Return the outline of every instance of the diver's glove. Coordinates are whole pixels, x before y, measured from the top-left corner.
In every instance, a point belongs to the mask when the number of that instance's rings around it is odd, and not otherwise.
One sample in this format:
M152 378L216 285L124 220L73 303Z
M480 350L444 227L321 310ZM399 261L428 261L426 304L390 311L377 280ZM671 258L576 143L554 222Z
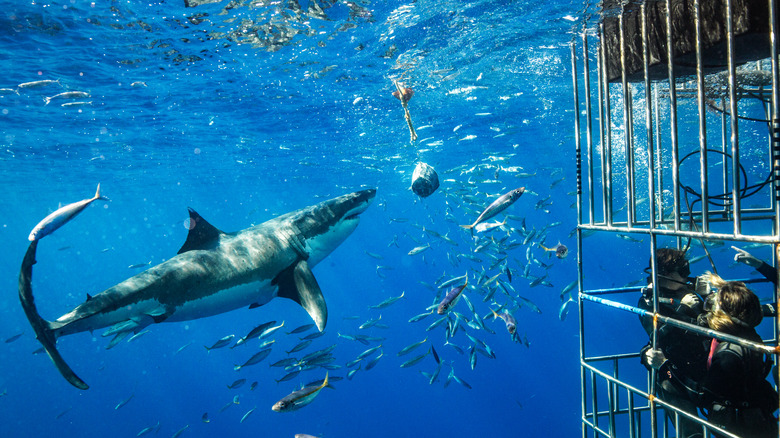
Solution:
M703 309L703 303L699 296L693 293L687 293L680 301L680 305L677 312L682 312L691 317L695 317L701 313Z
M754 268L757 268L761 266L763 262L746 251L736 247L732 246L731 248L738 252L737 253L734 258L734 261L742 263Z
M661 369L667 360L661 349L651 349L646 350L645 354L646 362L653 368L657 370Z

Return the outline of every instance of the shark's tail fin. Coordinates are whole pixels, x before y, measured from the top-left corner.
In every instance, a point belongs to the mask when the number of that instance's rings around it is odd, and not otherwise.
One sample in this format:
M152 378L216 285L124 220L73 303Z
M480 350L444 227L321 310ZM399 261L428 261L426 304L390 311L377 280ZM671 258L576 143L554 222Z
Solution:
M80 389L89 389L88 385L76 375L66 363L59 353L56 348L56 339L52 323L43 319L39 314L35 305L32 290L32 267L36 262L35 258L38 240L31 242L26 253L21 266L19 278L19 296L21 304L38 340L42 345L57 368L66 380L74 386Z

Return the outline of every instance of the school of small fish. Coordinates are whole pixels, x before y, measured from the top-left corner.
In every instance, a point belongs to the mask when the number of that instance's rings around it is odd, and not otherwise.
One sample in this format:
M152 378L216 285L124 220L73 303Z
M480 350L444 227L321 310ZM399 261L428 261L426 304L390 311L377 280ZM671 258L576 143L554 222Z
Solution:
M466 389L473 388L462 376L462 369L476 370L479 356L496 360L497 354L491 344L531 346L522 326L521 312L543 313L529 297L533 292L555 287L547 272L556 263L562 263L569 251L557 230L562 222L548 221L540 228L527 228L525 214L545 214L553 201L550 196L541 198L532 185L519 187L518 180L537 176L537 168L531 172L506 163L512 154L489 157L446 170L441 190L447 210L431 214L429 223L421 224L404 217L390 217L388 226L394 236L392 240L364 250L361 255L376 266L376 274L381 280L403 268L393 264L399 258L388 252L397 248L410 263L427 265L440 271L428 281L408 285L406 290L388 291L382 298L365 302L368 314L344 316L338 332L318 332L314 323L295 326L271 320L259 321L251 327L236 327L237 333L202 341L188 340L169 355L176 356L192 345L200 343L205 349L189 349L186 354L220 359L221 354L242 355L240 360L224 361L234 377L220 383L227 393L223 407L202 413L201 422L208 423L229 409L239 416L239 423L257 422L256 405L239 414L240 397L253 390L275 399L267 404L275 412L295 411L327 396L325 389L385 365L415 370L430 384L441 383L446 389L452 382ZM70 90L47 94L44 103L77 104L73 100L91 97L88 92ZM64 87L58 80L40 80L21 84L13 90L16 94ZM574 300L576 281L572 281L560 291L559 319L563 322ZM407 328L393 331L389 322L398 318L383 318L383 313L406 313ZM139 426L137 436L158 433L164 420ZM428 295L430 306L407 306L408 296ZM397 344L399 332L409 338L402 349L389 351L386 345ZM132 401L136 394L130 392L113 408L118 411ZM269 378L255 378L262 363L273 376ZM173 438L184 434L191 425L175 425ZM143 342L140 338L154 331L145 330L130 337L127 341ZM17 342L25 333L19 333L6 338L5 343ZM121 337L110 342L106 348L113 348L126 338ZM129 269L146 268L151 262L129 265ZM563 169L546 169L545 173L555 177ZM101 199L99 192L84 202ZM116 326L101 334L109 337ZM467 135L460 140L474 140L474 135ZM553 181L551 188L561 182L560 178ZM61 219L55 226L61 226L67 220Z

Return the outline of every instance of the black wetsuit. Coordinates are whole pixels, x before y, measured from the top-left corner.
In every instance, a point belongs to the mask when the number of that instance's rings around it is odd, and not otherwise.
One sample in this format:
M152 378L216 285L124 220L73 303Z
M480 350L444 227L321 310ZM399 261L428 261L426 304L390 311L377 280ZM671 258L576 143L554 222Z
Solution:
M706 372L706 362L708 354L708 348L709 338L690 331L669 325L660 323L657 332L656 346L663 351L665 357L675 365L678 371L676 375L698 382L702 379ZM697 317L703 312L702 305L691 308L676 302L671 304L661 303L658 307L658 314L693 324L697 324ZM639 299L638 307L649 312L653 312L652 295L647 300L644 296ZM641 323L651 338L653 334L653 317L640 317ZM659 296L668 296L672 294L662 288L659 292ZM681 291L685 294L694 293L691 289ZM642 354L643 364L645 359Z
M708 412L708 420L742 437L777 437L777 421L772 415L778 405L778 395L766 378L770 365L766 362L762 353L726 341L717 343L712 353L709 368L703 381L698 404ZM761 344L761 339L753 329L746 330L738 336Z
M698 388L706 373L709 338L687 330L660 323L657 332L656 347L662 351L668 360L666 366L657 374L656 393L663 400L692 415L697 416L697 407L695 398L690 394ZM699 304L692 308L676 302L670 304L662 303L658 306L659 314L696 325L697 317L703 310L699 299ZM701 427L695 422L681 416L677 436L683 438L701 436ZM653 317L640 317L641 323L650 337L651 341L641 352L640 359L649 371L650 367L646 362L645 351L651 347L653 333ZM652 295L640 297L638 307L653 313ZM660 288L659 297L666 297L694 293L690 288L677 292L670 291Z
M762 261L762 263L756 270L762 275L774 284L776 285L778 281L778 276L777 269L767 263Z

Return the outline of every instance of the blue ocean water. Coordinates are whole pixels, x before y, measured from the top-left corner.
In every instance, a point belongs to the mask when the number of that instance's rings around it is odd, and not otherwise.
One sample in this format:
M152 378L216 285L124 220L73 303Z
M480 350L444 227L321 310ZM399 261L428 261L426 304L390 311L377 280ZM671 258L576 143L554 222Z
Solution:
M325 437L472 436L574 436L581 432L576 311L559 320L560 291L576 278L576 242L570 234L576 225L571 65L568 44L581 2L425 1L225 1L186 7L184 1L70 1L6 3L0 9L0 158L2 189L0 276L2 280L0 339L19 339L0 344L0 416L4 436L133 436L151 426L153 436L170 436L188 425L181 436L249 436L290 437L299 432ZM299 341L287 331L311 321L305 311L288 299L195 321L152 325L145 335L106 351L109 340L96 331L61 338L57 345L68 363L91 387L83 392L67 384L44 354L31 354L40 347L20 307L16 291L19 266L33 225L58 207L93 195L97 183L112 202L93 204L72 222L40 242L33 286L40 314L53 321L86 298L175 255L186 236L187 206L224 231L240 230L286 212L365 187L377 187L377 197L354 233L314 270L330 310L327 331L303 353L335 345L334 389L324 389L312 404L294 413L273 413L271 404L304 384L325 377L325 368L308 371L279 384L285 370L268 367ZM446 344L443 326L426 332L434 317L408 323L435 301L434 282L467 273L471 282L500 273L463 228L493 197L521 185L529 190L508 210L510 226L546 231L544 245L567 244L572 254L559 261L534 244L506 251L509 269L544 277L552 286L530 287L531 278L513 278L516 293L536 304L541 314L525 304L514 312L524 344L512 342L501 321L485 320L496 334L465 328L451 339L465 354ZM232 368L256 352L259 343L208 352L203 347L231 333L241 337L260 322L284 321L268 360L237 372ZM399 349L427 337L445 364L433 385L424 374L437 369L432 354L413 367L400 368ZM412 172L418 160L436 167L443 185L434 195L423 200L409 190ZM383 355L374 368L347 379L346 364L367 348L379 345ZM419 139L411 143L401 103L392 96L394 79L415 90L408 108ZM467 330L495 351L495 360L479 354L473 370L469 362ZM477 289L467 291L482 317L492 308ZM603 280L609 287L636 280L636 273L627 268L624 277ZM384 337L365 346L337 334ZM588 258L587 270L600 276L599 266L615 260ZM383 310L368 308L403 292L405 297ZM358 325L381 315L381 326L362 331ZM638 323L626 345L642 344ZM457 247L424 231L423 227L455 240ZM430 243L430 249L410 257L409 250ZM627 267L643 263L639 257L619 261ZM240 377L248 380L241 388L226 388ZM451 371L472 388L447 379ZM18 85L35 81L57 81L33 87ZM528 262L527 250L544 265ZM460 256L469 253L482 259L481 263ZM496 241L509 233L493 231ZM462 301L455 310L469 314Z

